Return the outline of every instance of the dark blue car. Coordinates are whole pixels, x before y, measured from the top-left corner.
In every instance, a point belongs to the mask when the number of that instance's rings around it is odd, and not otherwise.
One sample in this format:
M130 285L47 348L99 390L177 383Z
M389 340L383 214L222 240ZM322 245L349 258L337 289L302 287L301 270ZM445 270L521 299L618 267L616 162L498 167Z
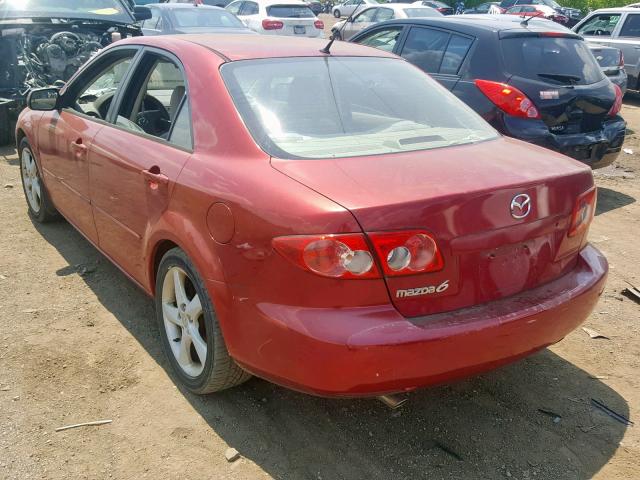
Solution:
M583 38L556 23L535 19L526 23L520 18L508 16L461 15L454 17L394 20L373 25L353 37L350 41L375 47L398 54L428 73L477 112L503 134L553 149L598 168L612 163L618 155L624 142L626 125L620 115L622 92L603 73Z

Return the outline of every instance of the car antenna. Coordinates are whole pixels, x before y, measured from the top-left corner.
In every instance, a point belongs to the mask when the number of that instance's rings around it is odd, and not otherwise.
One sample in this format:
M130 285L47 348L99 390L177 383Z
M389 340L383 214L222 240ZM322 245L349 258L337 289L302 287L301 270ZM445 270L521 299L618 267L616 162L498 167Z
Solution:
M536 14L528 17L525 17L523 14L523 18L526 18L519 24L524 27L528 27L528 23L531 19L536 18L544 14L542 13L544 12L537 12Z
M341 37L342 32L345 27L349 22L357 11L360 6L364 3L364 0L360 0L352 12L347 18L343 24L338 32L334 33L330 36L330 40L324 48L319 51L325 54L331 54L330 49L335 40L338 36Z

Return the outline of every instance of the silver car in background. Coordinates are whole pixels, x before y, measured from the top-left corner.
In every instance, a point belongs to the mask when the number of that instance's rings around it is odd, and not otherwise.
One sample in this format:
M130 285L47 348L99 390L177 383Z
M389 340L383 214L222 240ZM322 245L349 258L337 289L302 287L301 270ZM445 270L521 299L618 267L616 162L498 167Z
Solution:
M624 59L624 68L628 77L627 87L632 90L639 90L640 66L640 9L631 7L615 8L600 9L590 13L583 20L573 27L574 31L582 36L589 42L606 46L621 49Z
M401 3L399 4L388 4L371 6L353 16L351 20L347 19L336 23L332 28L332 34L338 39L343 40L347 40L362 30L376 23L388 20L397 19L415 18L436 17L442 17L443 15L433 8L429 7Z
M360 11L370 6L374 6L380 4L375 0L348 0L333 7L332 12L335 18L348 17L353 14L356 8Z

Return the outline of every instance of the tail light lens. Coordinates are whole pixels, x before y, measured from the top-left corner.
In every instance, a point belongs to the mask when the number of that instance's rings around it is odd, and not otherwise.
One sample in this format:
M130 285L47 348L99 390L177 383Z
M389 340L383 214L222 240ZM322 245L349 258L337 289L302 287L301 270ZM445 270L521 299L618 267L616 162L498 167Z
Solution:
M317 274L328 277L337 278L379 278L379 273L363 234L345 234L343 235L321 235L278 237L273 240L273 246L278 252L298 266Z
M282 21L267 19L263 19L262 22L262 26L264 30L278 30L283 28L283 23Z
M318 29L322 30L324 29L324 25L323 21L319 20L316 20L314 23L315 28Z
M572 237L582 233L587 229L593 218L595 212L596 202L596 187L595 187L580 195L576 201L572 214L571 223L568 236Z
M444 265L441 254L433 237L425 231L404 231L400 232L390 232L370 233L369 235L375 248L385 274L389 276L395 276L438 271L442 269Z
M349 279L366 278L380 278L380 273L368 244L363 234L338 234L329 235L291 236L274 238L272 242L276 251L299 267L325 277ZM386 276L395 276L440 271L444 266L442 256L433 237L425 231L402 231L368 233Z
M448 8L444 7L443 7L436 8L437 11L441 13L444 13L448 11Z
M531 119L540 119L540 114L536 107L530 99L522 92L518 89L503 83L479 79L474 82L482 93L490 99L495 105L506 113L513 116Z
M607 115L612 117L617 115L620 111L622 107L622 96L623 98L622 92L619 86L613 83L613 85L615 92L615 99L613 104Z

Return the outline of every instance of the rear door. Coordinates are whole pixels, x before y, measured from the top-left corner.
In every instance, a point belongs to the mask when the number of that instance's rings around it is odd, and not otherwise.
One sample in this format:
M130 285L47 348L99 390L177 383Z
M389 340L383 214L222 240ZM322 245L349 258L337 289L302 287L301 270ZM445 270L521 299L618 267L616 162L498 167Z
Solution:
M640 13L627 13L622 20L621 26L617 31L615 36L609 40L608 45L622 50L625 62L625 69L631 80L630 83L631 88L636 88L638 77L639 79L640 49Z
M460 79L460 71L463 63L474 41L472 37L451 32L447 30L413 26L409 31L400 51L400 55L432 76L451 91Z
M175 57L163 51L147 48L137 63L109 120L111 124L103 128L95 138L91 157L92 201L94 216L101 248L139 282L144 282L146 278L144 252L145 234L167 207L172 187L180 171L190 156L192 149L191 122L187 81L182 65Z

